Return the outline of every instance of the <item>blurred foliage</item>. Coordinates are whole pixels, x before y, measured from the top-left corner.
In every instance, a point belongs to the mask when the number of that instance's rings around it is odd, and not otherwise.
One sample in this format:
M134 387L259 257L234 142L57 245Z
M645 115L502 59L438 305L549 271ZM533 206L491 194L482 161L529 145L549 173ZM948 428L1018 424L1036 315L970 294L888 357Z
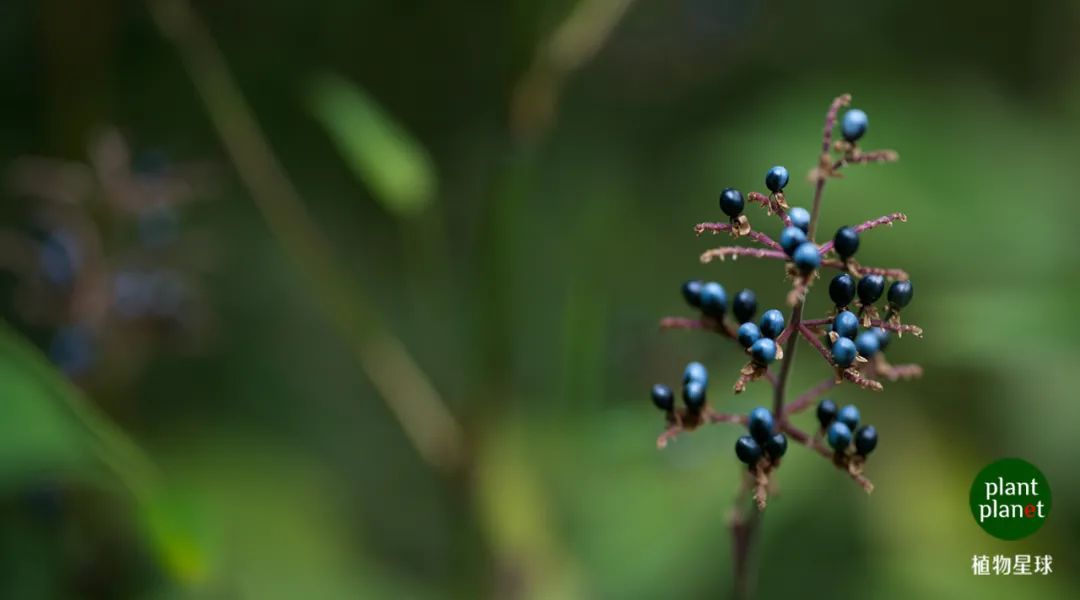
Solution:
M709 427L657 453L653 440L663 424L645 396L651 382L674 383L686 361L703 360L712 372L711 402L741 412L768 400L760 386L735 399L727 391L743 357L707 335L656 331L659 316L685 313L677 286L691 275L756 289L763 308L784 302L781 267L741 261L702 266L696 257L720 238L693 236L691 224L717 218L716 193L726 185L759 190L765 168L783 163L793 172L789 201L806 205L824 110L832 96L849 91L871 118L867 146L897 148L899 164L853 168L827 188L821 231L902 209L910 222L865 235L859 259L910 270L917 296L904 317L926 328L926 338L895 341L890 358L925 365L923 381L890 385L879 395L841 387L837 402L855 402L883 439L867 471L877 488L870 498L818 457L794 447L778 475L780 488L765 517L756 561L762 598L828 589L832 597L1065 597L1079 585L1080 517L1067 499L1080 494L1080 477L1073 463L1078 326L1070 316L1080 252L1070 241L1080 209L1071 199L1073 150L1080 141L1076 3L838 2L635 2L592 58L564 77L550 126L541 137L518 139L508 122L520 79L576 3L511 2L499 5L386 1L240 4L197 3L308 208L394 332L403 340L467 429L472 463L450 478L429 469L349 357L349 351L239 185L178 57L139 3L48 1L0 6L0 164L28 154L76 159L99 126L115 122L141 147L160 147L176 158L217 161L227 179L215 200L192 207L183 223L202 229L215 249L206 291L216 331L201 354L154 354L136 381L120 386L105 376L84 383L89 400L112 419L105 442L69 409L70 387L14 334L0 334L0 539L3 597L690 597L723 595L730 587L728 516L740 472L731 453L735 428ZM985 536L967 512L967 489L979 467L1009 454L1025 457L1043 469L1059 501L1046 526L1027 540L1005 544ZM971 554L1054 554L1057 571L1048 578L972 577ZM19 318L7 273L0 276L3 316L35 342L45 338ZM24 226L34 207L7 191L0 218L5 226ZM803 359L795 368L795 390L827 377L821 365ZM153 469L153 494L131 491ZM814 292L809 312L826 311L826 300Z

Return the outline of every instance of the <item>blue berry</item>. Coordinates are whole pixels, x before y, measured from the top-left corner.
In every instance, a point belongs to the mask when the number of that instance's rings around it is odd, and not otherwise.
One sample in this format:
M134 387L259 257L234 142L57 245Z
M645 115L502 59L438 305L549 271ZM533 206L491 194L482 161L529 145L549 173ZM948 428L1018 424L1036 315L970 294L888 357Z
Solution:
M880 349L880 343L878 335L873 331L867 330L860 333L856 338L855 342L858 353L864 357L869 358L875 355Z
M888 293L888 302L891 308L898 310L908 305L912 299L913 295L913 289L911 281L895 281L890 287Z
M681 288L682 295L687 303L691 306L697 308L701 308L701 293L704 283L700 280L689 280L684 283Z
M811 273L819 267L821 263L818 246L812 242L804 242L797 247L792 255L793 262L800 273L806 275Z
M864 456L868 455L876 448L878 440L876 429L870 424L859 429L855 435L855 445L856 451L859 455Z
M838 421L831 424L827 431L827 439L830 446L838 452L845 451L850 444L852 439L852 432L848 426Z
M852 277L846 273L842 273L835 276L831 281L829 287L829 294L831 299L837 307L843 308L848 306L854 298L855 294L855 283Z
M844 368L851 366L855 359L857 351L854 342L850 339L846 337L840 337L834 343L832 347L832 353L833 359L837 366Z
M93 368L97 361L98 353L98 345L93 332L89 328L79 325L64 327L56 331L49 343L48 356L55 365L68 376L73 378L81 376Z
M792 225L800 229L805 233L808 233L811 215L807 210L801 207L793 207L787 213Z
M674 396L672 391L668 386L661 384L656 384L652 387L651 394L652 400L655 406L661 410L666 411L671 411L674 407Z
M788 170L782 166L773 166L767 173L765 179L766 186L772 193L779 193L788 184L789 178Z
M868 274L859 281L857 288L857 292L861 303L865 306L871 305L880 298L884 290L885 281L883 276L878 274Z
M750 350L753 362L762 366L767 365L774 361L776 357L777 349L775 342L771 339L767 338L760 338L751 345Z
M781 233L779 243L787 255L791 256L797 247L808 241L805 232L797 227L786 227Z
M757 325L751 322L741 324L737 332L737 336L740 343L744 348L749 348L761 338L761 332Z
M82 245L76 237L64 230L55 230L47 235L42 242L38 257L38 263L42 273L49 283L60 288L68 288L74 284L83 263L83 252Z
M750 436L741 436L737 441L735 447L736 455L740 461L752 467L759 461L762 455L762 447Z
M742 213L745 205L743 196L741 192L733 188L726 188L721 193L719 199L719 204L722 211L731 218L736 218Z
M875 334L878 338L879 346L879 351L884 351L887 347L890 341L891 337L889 332L883 328L879 327L876 327L871 329Z
M705 405L706 399L706 386L704 382L695 380L684 383L683 392L683 400L688 410L692 412L698 412Z
M683 383L688 383L692 381L696 381L700 382L704 385L707 385L708 381L708 376L707 369L699 362L694 361L688 364L684 370Z
M841 131L844 138L849 142L854 142L861 138L866 132L868 127L868 117L864 111L857 109L850 109L843 115L841 126Z
M859 236L855 229L850 227L845 226L838 229L834 236L834 249L841 258L845 260L855 254L859 246Z
M852 432L858 427L861 416L856 406L848 404L841 408L838 413L837 420L847 426Z
M740 323L746 323L752 319L757 309L757 302L755 293L749 289L742 289L735 297L732 304L732 311L736 319Z
M779 460L786 452L788 443L786 436L782 433L776 433L768 438L765 442L764 447L765 451L772 460L775 461Z
M764 444L765 442L772 434L774 426L774 421L772 413L767 409L763 407L757 407L750 412L748 418L748 429L752 437L760 443Z
M763 336L767 338L774 339L783 331L785 324L785 319L781 311L774 309L770 309L763 314L759 323L759 328Z
M858 331L859 321L858 317L850 311L845 310L838 313L834 318L832 326L832 330L840 336L845 338L854 339Z
M702 311L707 315L716 318L721 318L726 310L727 302L726 292L722 286L716 282L708 282L702 286L700 295Z
M823 399L819 404L817 408L816 415L820 424L823 429L833 422L836 418L838 410L835 402L830 399Z

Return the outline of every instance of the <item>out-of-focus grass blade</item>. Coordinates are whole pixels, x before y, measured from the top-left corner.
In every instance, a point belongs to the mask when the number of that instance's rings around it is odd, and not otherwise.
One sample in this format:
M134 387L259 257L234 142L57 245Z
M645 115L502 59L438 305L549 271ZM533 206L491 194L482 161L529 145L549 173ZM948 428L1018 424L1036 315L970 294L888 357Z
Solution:
M412 137L361 88L336 75L323 73L313 81L309 95L309 105L314 115L328 131L353 172L388 210L399 216L409 216L423 211L430 203L435 192L437 181L431 158L425 148Z

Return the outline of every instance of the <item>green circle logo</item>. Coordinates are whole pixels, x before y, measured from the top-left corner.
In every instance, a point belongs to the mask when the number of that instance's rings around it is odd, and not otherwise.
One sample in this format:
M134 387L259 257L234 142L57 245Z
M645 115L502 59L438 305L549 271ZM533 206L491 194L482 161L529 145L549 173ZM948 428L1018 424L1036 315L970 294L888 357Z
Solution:
M1017 540L1031 535L1041 527L1050 513L1052 503L1050 487L1044 475L1032 463L1016 458L1005 458L992 463L981 470L974 479L970 492L970 501L972 513L979 526L989 534L1004 540Z

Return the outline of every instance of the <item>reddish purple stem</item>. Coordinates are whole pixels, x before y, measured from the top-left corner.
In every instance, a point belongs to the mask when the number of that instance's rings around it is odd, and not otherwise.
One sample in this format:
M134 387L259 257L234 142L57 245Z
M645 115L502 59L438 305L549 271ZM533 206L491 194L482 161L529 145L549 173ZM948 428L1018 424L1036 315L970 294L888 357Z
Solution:
M713 223L707 222L698 224L694 227L696 234L700 234L706 231L717 233L727 231L731 231L735 228L729 223ZM753 240L761 244L777 250L782 250L782 247L770 237L765 234L758 231L751 230L747 235Z
M892 224L894 221L907 222L907 215L897 212L867 221L854 227L854 230L859 233L881 226ZM834 244L831 240L821 245L819 252L823 255L833 249Z

